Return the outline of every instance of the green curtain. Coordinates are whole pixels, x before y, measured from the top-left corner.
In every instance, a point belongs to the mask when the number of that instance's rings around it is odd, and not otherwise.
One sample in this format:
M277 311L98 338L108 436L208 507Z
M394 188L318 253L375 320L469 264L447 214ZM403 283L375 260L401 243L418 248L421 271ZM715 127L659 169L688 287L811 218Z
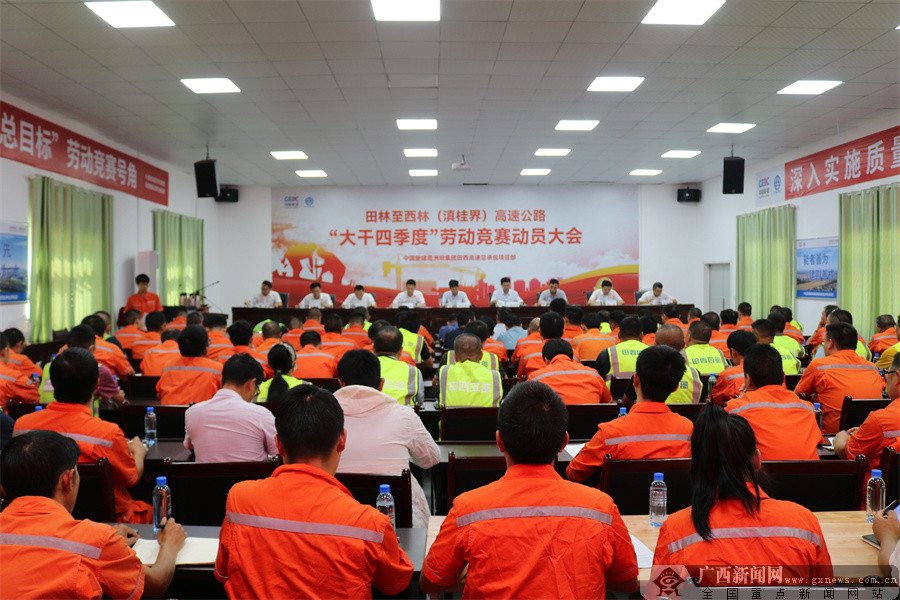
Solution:
M158 255L158 293L164 305L178 305L180 293L190 294L204 286L204 239L203 220L174 213L169 211L160 210L153 213L154 236L154 248Z
M32 261L32 272L30 282L30 315L33 325L33 338L37 343L52 340L52 330L67 329L80 322L84 316L103 309L113 314L112 280L113 256L113 196L94 192L45 177L35 176L30 183L30 214Z
M737 217L737 302L749 302L753 307L754 315L758 317L767 314L769 306L776 305L794 307L796 279L795 241L795 208L790 205L781 205Z
M874 323L876 317L881 314L895 314L900 304L900 225L900 199L897 194L898 184L894 183L840 195L840 242L838 276L838 304L852 313L855 325L861 335L868 340L875 330Z

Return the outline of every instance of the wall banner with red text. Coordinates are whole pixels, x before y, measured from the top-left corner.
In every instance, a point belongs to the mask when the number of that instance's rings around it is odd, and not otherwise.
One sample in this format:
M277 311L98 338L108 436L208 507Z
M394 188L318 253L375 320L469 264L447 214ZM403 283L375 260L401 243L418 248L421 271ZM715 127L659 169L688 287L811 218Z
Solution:
M116 190L166 206L168 201L169 173L127 154L100 143L4 102L0 103L0 157L27 164L41 169L68 176L106 188Z
M869 181L900 175L900 125L787 163L784 170L787 183L785 193L788 200Z
M525 186L340 188L336 187L282 188L272 189L272 257L274 289L289 294L292 307L308 292L311 281L321 280L324 292L334 294L341 303L357 283L374 293L379 306L386 306L408 279L415 279L429 306L437 306L439 294L448 289L448 281L455 278L474 304L485 307L502 276L511 276L513 287L528 304L532 304L549 279L557 277L571 304L586 304L586 293L598 288L601 278L608 277L626 301L632 302L638 283L638 239L639 231L637 186Z

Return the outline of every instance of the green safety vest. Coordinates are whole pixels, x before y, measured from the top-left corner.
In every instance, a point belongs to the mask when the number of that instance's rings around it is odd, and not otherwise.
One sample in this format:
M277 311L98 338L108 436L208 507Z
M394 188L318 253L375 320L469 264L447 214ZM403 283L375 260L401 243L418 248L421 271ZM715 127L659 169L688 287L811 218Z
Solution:
M611 325L607 322L603 322L600 326L600 330L602 333L606 333L608 334L612 332Z
M794 375L799 374L800 362L792 353L785 349L777 346L773 343L772 345L779 353L782 359L783 370L785 375Z
M794 339L786 335L778 335L776 334L771 345L782 351L786 351L796 358L799 358L803 353L803 347Z
M872 357L867 345L861 341L858 341L856 349L856 353L863 358L867 360L871 361Z
M48 361L43 367L42 377L40 382L39 391L39 400L43 405L54 401L54 390L49 378L50 365L52 361Z
M401 404L413 406L418 392L418 369L391 356L377 356L381 366L381 377L384 381L382 392L394 398Z
M465 361L451 365L445 365L439 369L439 385L440 403L445 406L498 407L502 394L502 387L499 373L479 363L471 361Z
M690 365L686 365L686 369L677 389L666 399L666 404L694 403L698 403L702 392L702 383L700 377L700 373Z
M697 344L685 348L682 353L686 360L687 364L691 366L695 369L702 375L718 374L727 367L725 356L720 350L708 344Z
M609 381L613 378L625 378L633 376L636 366L637 355L649 346L637 340L627 340L608 348L609 353L611 368L607 378Z
M259 394L254 401L258 402L263 402L267 401L269 390L274 379L268 379L261 384L259 388ZM283 379L288 383L288 390L299 385L310 383L300 379L298 379L291 376L282 374Z
M422 348L425 342L422 336L402 328L398 328L403 338L403 343L402 347L417 363L421 361Z
M500 367L499 364L499 358L494 354L483 350L481 359L478 363L484 366L495 371L499 371ZM451 350L447 352L447 365L451 365L456 364L455 355L455 351Z

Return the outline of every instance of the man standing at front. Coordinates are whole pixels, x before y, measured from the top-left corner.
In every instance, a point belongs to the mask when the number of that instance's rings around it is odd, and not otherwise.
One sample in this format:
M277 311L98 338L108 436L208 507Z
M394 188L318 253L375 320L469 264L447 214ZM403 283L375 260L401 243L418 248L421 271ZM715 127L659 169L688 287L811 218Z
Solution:
M554 470L553 463L557 454L568 442L566 408L555 392L541 382L525 382L515 386L499 408L497 442L507 461L507 472L499 481L458 496L425 560L420 578L421 591L430 594L452 588L468 566L462 598L605 598L606 588L630 592L637 591L637 562L628 532L612 499L598 490L563 480Z
M126 310L134 309L140 312L142 317L151 312L159 311L163 311L163 306L158 295L148 291L150 279L147 275L142 273L135 278L135 282L138 288L138 292L128 298L125 307Z
M400 547L389 519L373 507L359 504L334 476L346 443L342 408L331 393L310 385L301 385L287 391L276 417L276 443L285 463L267 479L237 483L230 491L226 503L226 517L221 530L215 574L231 598L371 598L373 583L383 594L394 595L406 588L413 574L413 565Z

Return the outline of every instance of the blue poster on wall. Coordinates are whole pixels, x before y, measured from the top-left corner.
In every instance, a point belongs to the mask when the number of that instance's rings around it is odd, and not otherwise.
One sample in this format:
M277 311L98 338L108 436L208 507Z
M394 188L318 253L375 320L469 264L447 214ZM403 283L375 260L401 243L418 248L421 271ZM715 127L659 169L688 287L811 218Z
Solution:
M28 227L26 223L0 221L0 303L14 303L27 301L28 277L27 253L28 247Z
M796 270L797 292L797 298L836 299L839 242L839 238L816 238L796 241L796 254L797 266Z

